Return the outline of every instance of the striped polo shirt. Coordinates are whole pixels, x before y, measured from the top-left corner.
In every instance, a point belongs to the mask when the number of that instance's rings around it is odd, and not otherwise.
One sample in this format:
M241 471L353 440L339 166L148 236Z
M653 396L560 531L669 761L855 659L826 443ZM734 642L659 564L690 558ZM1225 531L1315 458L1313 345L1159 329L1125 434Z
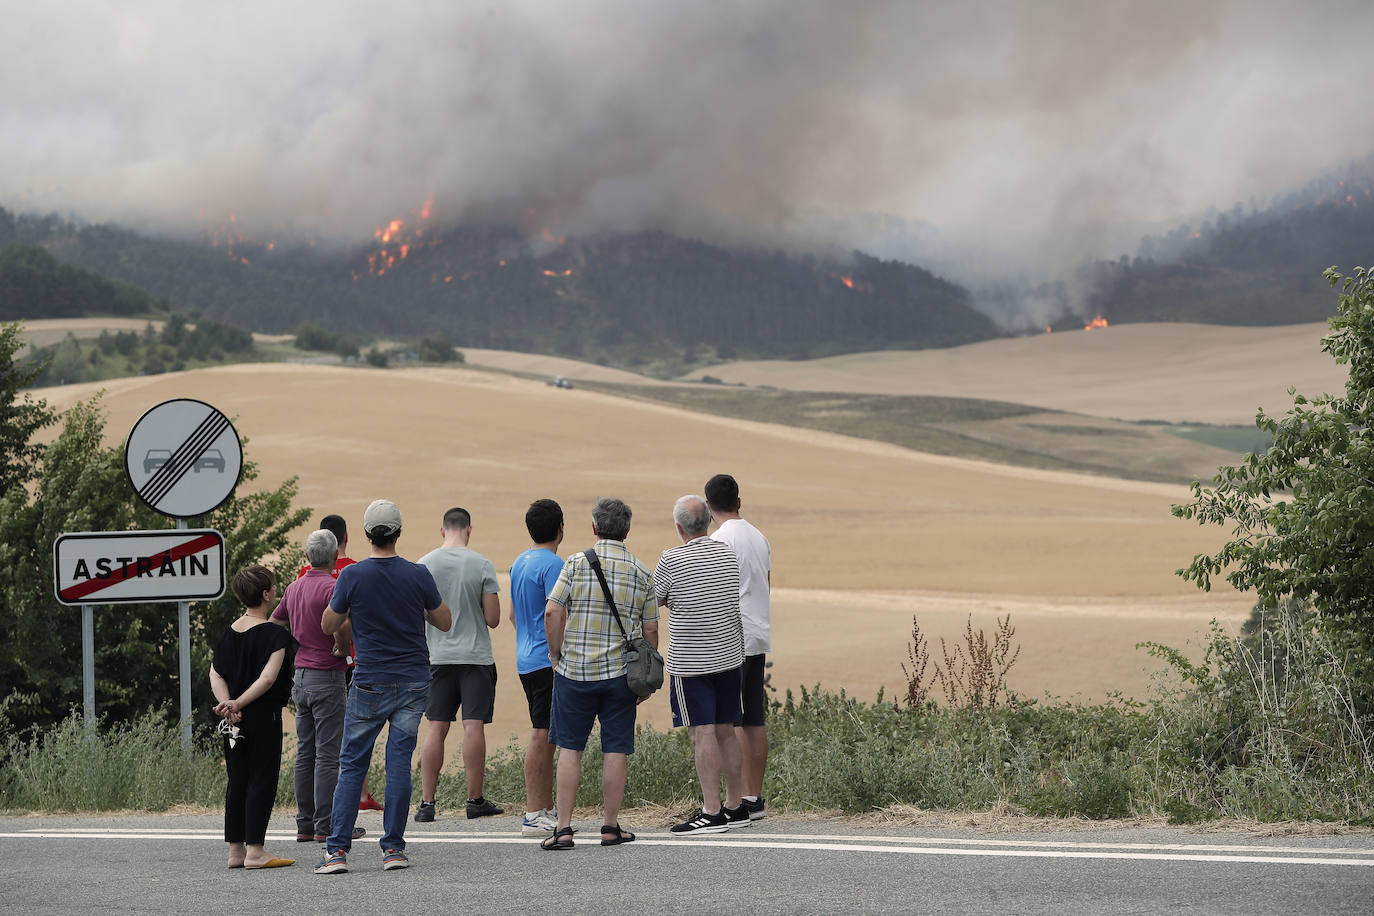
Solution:
M697 676L727 671L743 665L743 636L739 602L739 568L735 553L727 544L703 536L664 552L654 574L655 593L659 603L669 607L669 648L666 661L667 673L678 676Z

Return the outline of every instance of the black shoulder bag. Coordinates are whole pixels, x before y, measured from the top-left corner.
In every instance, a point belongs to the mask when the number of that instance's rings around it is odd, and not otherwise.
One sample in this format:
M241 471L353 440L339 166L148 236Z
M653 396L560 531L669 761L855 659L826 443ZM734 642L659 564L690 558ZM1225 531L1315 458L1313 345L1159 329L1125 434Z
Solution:
M589 548L583 553L596 575L605 597L625 641L627 685L632 692L640 697L647 697L663 686L664 679L664 661L662 656L643 635L630 639L622 621L598 557L593 548Z

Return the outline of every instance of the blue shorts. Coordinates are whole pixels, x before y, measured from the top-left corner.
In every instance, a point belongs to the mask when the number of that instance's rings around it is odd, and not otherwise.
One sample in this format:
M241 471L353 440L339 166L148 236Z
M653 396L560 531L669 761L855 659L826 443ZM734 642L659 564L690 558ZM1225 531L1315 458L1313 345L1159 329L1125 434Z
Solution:
M741 668L735 668L727 671L704 675L683 677L670 676L670 704L674 727L720 724L734 724L741 717Z
M584 751L595 720L600 720L602 753L632 754L634 750L634 732L638 697L628 688L625 675L608 680L580 681L567 678L555 672L549 726L549 742L559 747L577 751Z

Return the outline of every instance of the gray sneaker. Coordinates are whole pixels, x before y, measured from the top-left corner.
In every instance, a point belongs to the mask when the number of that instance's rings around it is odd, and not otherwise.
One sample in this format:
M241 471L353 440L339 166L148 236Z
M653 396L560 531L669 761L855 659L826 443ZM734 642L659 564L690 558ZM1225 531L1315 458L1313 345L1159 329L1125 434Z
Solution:
M426 823L435 821L436 811L436 803L420 801L414 816L414 821L418 823Z

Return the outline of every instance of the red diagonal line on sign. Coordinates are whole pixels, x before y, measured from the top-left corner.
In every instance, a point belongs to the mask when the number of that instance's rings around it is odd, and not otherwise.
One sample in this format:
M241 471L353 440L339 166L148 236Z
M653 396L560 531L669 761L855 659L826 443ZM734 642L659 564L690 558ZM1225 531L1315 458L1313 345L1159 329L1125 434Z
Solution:
M78 600L137 576L138 558L134 561L113 572L111 576L103 579L95 578L64 588L60 594L64 600ZM221 545L221 540L216 534L204 534L146 558L152 568L158 568L165 559L176 560Z

